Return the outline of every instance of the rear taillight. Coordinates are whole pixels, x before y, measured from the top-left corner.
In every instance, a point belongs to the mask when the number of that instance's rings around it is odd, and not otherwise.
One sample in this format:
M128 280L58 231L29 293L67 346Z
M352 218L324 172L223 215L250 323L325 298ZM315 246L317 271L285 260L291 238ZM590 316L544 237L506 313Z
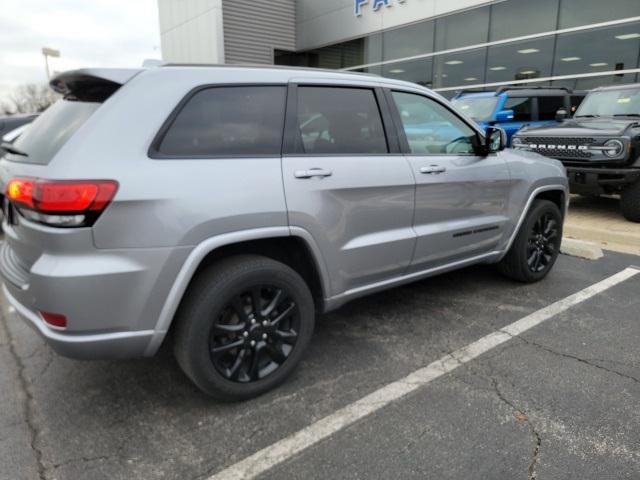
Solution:
M28 219L52 226L65 227L91 226L113 199L118 188L118 183L111 180L47 180L27 178L14 178L7 183L6 196L19 210Z

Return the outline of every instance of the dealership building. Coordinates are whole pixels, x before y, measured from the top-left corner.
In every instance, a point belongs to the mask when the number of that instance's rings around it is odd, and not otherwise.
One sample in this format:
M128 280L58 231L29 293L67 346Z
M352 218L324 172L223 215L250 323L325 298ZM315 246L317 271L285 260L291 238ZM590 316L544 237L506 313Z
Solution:
M587 89L602 85L621 84L640 81L640 0L255 0L159 0L161 40L164 61L175 63L278 64L368 72L410 81L441 91L446 95L462 89L493 89L505 85L564 86L575 89Z

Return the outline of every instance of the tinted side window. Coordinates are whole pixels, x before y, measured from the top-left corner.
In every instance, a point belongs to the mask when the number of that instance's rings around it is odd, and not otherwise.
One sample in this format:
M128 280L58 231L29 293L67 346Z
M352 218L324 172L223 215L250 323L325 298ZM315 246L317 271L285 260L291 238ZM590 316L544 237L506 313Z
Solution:
M465 154L474 153L473 142L476 132L468 125L440 103L420 95L400 92L393 92L393 97L398 108L411 153L416 154Z
M539 114L538 116L540 121L555 120L556 112L561 109L566 109L564 102L565 101L563 96L555 96L553 97L538 97L538 108Z
M298 153L317 154L381 154L389 152L379 109L373 90L356 88L316 87L303 87L298 88L297 116L298 124Z
M505 103L503 108L506 110L514 110L514 121L532 121L532 98L508 98Z
M163 138L158 149L160 153L175 156L276 155L280 155L284 117L286 86L240 86L238 87L212 87L198 92L190 99L178 114Z

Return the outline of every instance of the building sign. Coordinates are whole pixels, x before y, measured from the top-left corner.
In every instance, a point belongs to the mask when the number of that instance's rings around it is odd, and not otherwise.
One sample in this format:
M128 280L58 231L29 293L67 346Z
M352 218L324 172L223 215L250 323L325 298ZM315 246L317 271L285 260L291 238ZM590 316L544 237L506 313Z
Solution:
M354 12L356 16L361 16L363 12L363 7L370 4L373 11L378 11L382 6L387 7L392 7L396 2L401 4L406 2L406 0L354 0Z

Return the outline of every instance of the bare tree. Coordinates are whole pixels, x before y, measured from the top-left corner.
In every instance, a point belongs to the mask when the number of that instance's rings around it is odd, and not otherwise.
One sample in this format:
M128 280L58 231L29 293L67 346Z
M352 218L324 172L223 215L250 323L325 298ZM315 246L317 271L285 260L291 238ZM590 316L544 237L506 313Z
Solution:
M0 101L0 114L30 113L38 113L43 111L56 101L59 97L47 85L37 84L26 84L19 87L4 100Z

